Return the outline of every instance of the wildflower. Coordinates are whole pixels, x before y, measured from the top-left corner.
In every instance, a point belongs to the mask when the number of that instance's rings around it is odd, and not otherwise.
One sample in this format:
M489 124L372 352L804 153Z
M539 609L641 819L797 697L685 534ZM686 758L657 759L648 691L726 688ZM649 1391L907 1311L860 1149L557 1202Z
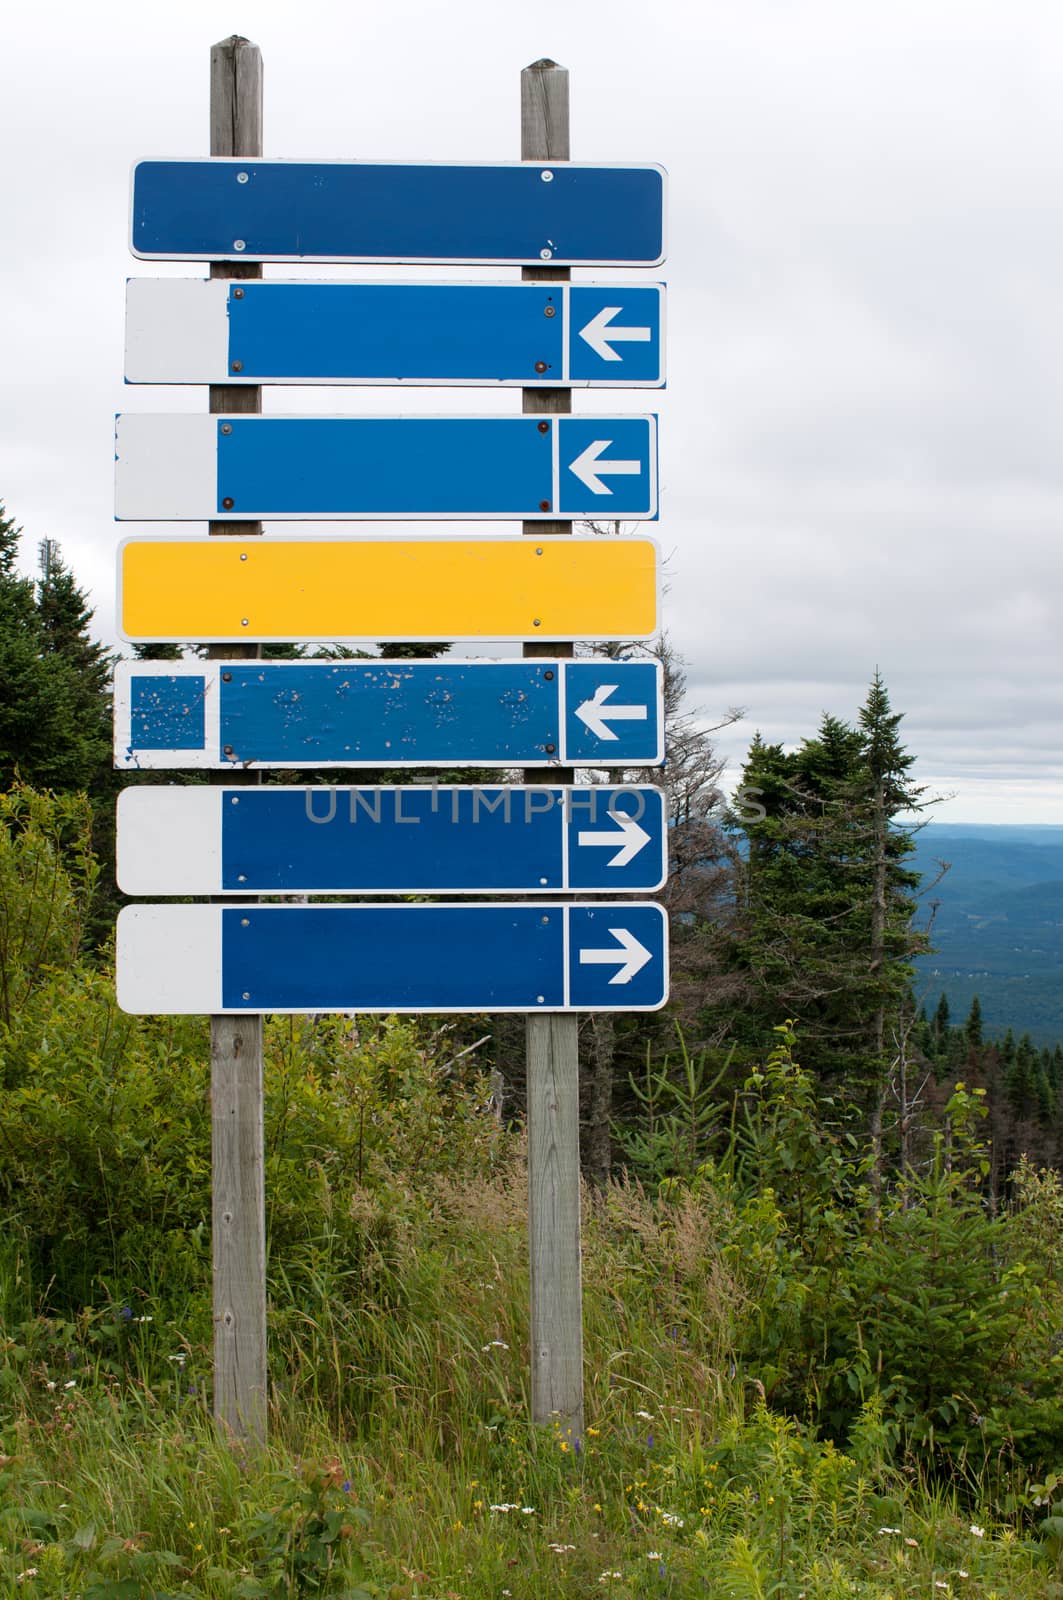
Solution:
M902 1529L893 1527L884 1526L879 1528L878 1532L881 1534L892 1535L899 1535Z
M947 1582L940 1580L933 1580L935 1589L949 1590L949 1586Z
M560 1554L575 1550L575 1546L571 1544L550 1543L549 1548L555 1553Z
M135 1323L142 1324L152 1323L154 1319L152 1315L144 1315L131 1318Z
M651 1413L641 1410L635 1412L637 1418L644 1420L652 1421L654 1419Z
M561 1452L567 1452L569 1448L567 1441L561 1440L559 1441L560 1447Z
M910 1537L905 1537L904 1541L905 1545L914 1548L918 1548L918 1541Z
M647 1552L647 1559L654 1561L661 1561L661 1557L660 1552L656 1551Z
M531 1515L535 1513L535 1508L531 1506L523 1506L520 1508L523 1515Z
M957 1576L960 1578L969 1578L969 1572L964 1569L957 1569Z
M682 1518L676 1514L662 1511L660 1514L664 1523L668 1526L680 1528L684 1527L684 1522Z
M600 1430L594 1427L588 1426L586 1430L588 1437L596 1437L600 1435Z
M28 1567L17 1575L15 1581L21 1583L27 1578L37 1577L39 1569L36 1567Z
M49 1390L54 1391L57 1386L55 1380L46 1380L46 1388Z
M473 1502L473 1509L480 1512L483 1508L484 1504L483 1500L478 1499Z
M482 1354L488 1352L493 1348L499 1348L505 1350L509 1350L509 1345L504 1341L495 1339L481 1347Z
M612 1579L619 1579L623 1577L620 1571L607 1569L599 1576L598 1583L604 1583Z
M594 1511L600 1513L602 1512L602 1507L600 1503L596 1503L592 1506Z
M983 1538L985 1534L985 1529L974 1524L971 1524L969 1530L972 1536L979 1538Z

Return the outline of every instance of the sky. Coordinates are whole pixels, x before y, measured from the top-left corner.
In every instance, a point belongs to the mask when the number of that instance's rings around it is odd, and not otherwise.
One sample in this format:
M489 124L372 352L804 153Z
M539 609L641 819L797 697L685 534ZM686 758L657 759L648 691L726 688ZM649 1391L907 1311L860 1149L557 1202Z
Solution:
M119 537L186 530L113 521L113 419L115 411L205 411L206 390L123 385L124 280L130 275L204 276L197 264L136 263L127 251L129 170L135 159L207 155L210 45L236 31L260 45L265 63L265 155L290 158L495 161L519 158L519 69L546 55L570 70L573 160L660 163L669 170L669 256L656 272L576 271L574 280L668 282L669 380L665 391L577 392L574 410L660 414L661 519L650 531L667 555L663 624L686 663L689 703L708 727L739 707L744 718L717 737L734 783L752 733L793 746L826 712L854 719L875 669L881 671L941 820L1063 824L1059 537L1063 528L1063 14L1056 0L657 0L546 0L525 8L484 0L351 6L330 0L58 4L7 8L0 29L4 66L0 352L0 499L24 530L23 565L33 571L38 540L51 536L95 605L99 637L114 641L114 554ZM266 411L507 413L520 409L515 391L270 390ZM316 276L373 277L373 270L320 268ZM273 266L267 277L309 276L310 270Z

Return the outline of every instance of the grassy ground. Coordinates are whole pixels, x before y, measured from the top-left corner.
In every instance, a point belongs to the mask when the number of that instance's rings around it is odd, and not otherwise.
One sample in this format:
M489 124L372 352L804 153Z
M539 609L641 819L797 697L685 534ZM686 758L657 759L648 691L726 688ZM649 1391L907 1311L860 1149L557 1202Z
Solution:
M1019 1513L1003 1514L1001 1485L984 1467L946 1490L895 1464L878 1410L866 1410L844 1454L763 1407L756 1382L732 1371L725 1349L739 1290L707 1248L713 1219L692 1208L662 1231L638 1192L617 1187L608 1220L587 1216L585 1273L588 1424L584 1439L527 1424L523 1197L517 1183L455 1184L441 1191L430 1238L389 1234L390 1266L363 1259L357 1286L319 1252L317 1280L275 1277L270 1342L275 1384L267 1448L221 1439L210 1419L203 1305L190 1297L186 1321L145 1300L63 1322L8 1314L0 1346L0 1595L82 1596L86 1600L176 1596L371 1595L400 1600L570 1600L574 1597L724 1596L740 1600L963 1596L1023 1600L1063 1594L1052 1548Z

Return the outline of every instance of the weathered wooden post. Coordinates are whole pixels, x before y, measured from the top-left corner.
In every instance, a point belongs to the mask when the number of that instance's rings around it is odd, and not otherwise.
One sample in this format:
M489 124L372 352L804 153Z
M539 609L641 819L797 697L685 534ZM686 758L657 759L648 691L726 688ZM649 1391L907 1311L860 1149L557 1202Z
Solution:
M529 1014L526 1025L526 1058L529 1200L531 1399L533 1422L556 1420L578 1440L583 1434L582 1311L581 1287L578 1016ZM567 161L570 157L568 71L544 58L521 72L521 157L525 160ZM535 387L522 390L524 413L563 414L571 411L571 389ZM572 657L573 643L529 641L522 647L525 657ZM524 522L523 534L536 538L572 535L572 521ZM524 280L569 281L570 269L546 265L522 268ZM571 767L524 772L525 780L567 784L574 780Z
M211 1049L214 1414L219 1423L233 1435L265 1440L267 1420L263 1016L212 1016L210 1026ZM263 67L259 48L236 34L212 47L210 58L210 155L215 156L262 156ZM261 412L261 387L217 384L209 386L210 413ZM213 261L209 269L211 278L261 279L263 270L258 262ZM209 534L214 537L261 535L262 523L210 521ZM214 660L258 656L258 646L241 641L210 647ZM238 781L258 783L257 772L216 774L228 787Z

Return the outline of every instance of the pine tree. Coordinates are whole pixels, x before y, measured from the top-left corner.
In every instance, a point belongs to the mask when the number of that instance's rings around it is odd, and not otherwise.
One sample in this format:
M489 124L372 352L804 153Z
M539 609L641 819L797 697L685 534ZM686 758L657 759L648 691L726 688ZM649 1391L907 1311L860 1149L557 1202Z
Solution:
M948 1034L950 1022L950 1009L946 994L942 992L935 1013L933 1023L933 1030L935 1038L938 1042L943 1044Z
M51 666L67 668L72 686L73 711L85 769L83 781L77 785L92 793L111 792L114 788L110 750L111 713L110 684L112 661L102 645L93 640L89 631L94 611L62 560L58 542L47 538L39 546L40 575L35 598L41 628L43 657Z
M982 1013L979 999L976 994L972 999L971 1007L964 1025L964 1032L968 1045L973 1049L979 1048L983 1041L983 1034Z
M822 1074L869 1087L881 1082L895 1037L911 1013L911 957L925 948L927 940L912 927L919 876L906 865L913 848L912 829L900 818L923 808L922 791L908 776L912 761L899 740L900 715L892 711L884 684L877 672L855 727L825 714L816 733L792 751L754 739L738 793L757 800L762 815L732 815L747 844L742 886L744 925L732 957L748 976L755 996L748 1018L736 1017L736 1031L759 1043L783 1017L798 1018L805 1060Z
M16 775L35 787L65 791L90 789L110 764L105 668L99 673L91 642L77 619L83 615L85 628L91 614L68 578L44 592L45 606L39 606L34 583L16 570L20 530L0 506L0 782L8 786Z

